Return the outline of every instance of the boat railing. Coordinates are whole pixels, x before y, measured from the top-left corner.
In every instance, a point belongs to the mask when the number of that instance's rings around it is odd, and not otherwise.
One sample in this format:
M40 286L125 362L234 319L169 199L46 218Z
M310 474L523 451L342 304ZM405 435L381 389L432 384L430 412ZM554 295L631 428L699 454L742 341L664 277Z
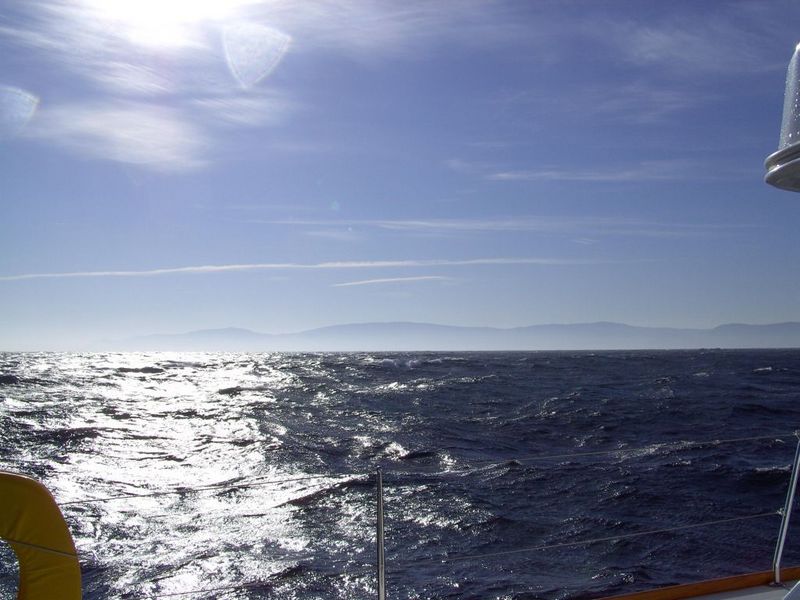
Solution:
M781 573L780 569L783 553L794 501L800 464L800 432L795 431L795 435L798 439L793 460L791 474L784 506L781 512L782 517L772 565L774 577L774 583L779 584L781 581Z
M514 462L522 464L541 461L568 460L606 455L622 457L653 449L674 446L682 449L705 446L715 446L763 440L785 440L794 436L798 438L793 460L790 479L783 508L754 514L738 515L694 523L578 540L545 544L474 554L455 554L409 561L400 561L392 565L398 569L409 569L426 565L454 563L595 544L669 533L778 516L781 520L772 563L773 583L781 584L781 565L793 506L800 467L800 431L792 434L778 434L698 441L680 441L635 448L629 447L572 453L542 454L514 458ZM340 477L369 477L375 480L376 561L374 566L352 569L352 563L346 564L348 576L375 576L377 598L381 600L386 598L386 579L384 513L384 469L379 467L370 473L337 475L323 474L248 481L232 484L215 484L183 487L59 502L60 506L84 505L109 502L117 500L187 494L208 491L242 490L298 482L307 482ZM148 595L124 595L127 599L143 600L151 598L186 597L263 587L265 581L251 581L238 584ZM509 459L502 461L492 460L474 461L462 469L446 471L447 474L470 471L478 467L507 464ZM35 546L38 551L49 552L58 550ZM8 540L23 545L27 544L14 540Z

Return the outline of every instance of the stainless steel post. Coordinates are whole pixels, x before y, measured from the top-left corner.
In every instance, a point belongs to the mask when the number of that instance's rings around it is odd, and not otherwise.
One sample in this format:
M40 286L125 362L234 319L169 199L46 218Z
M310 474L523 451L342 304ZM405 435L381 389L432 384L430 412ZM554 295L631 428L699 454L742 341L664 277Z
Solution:
M377 487L377 571L378 593L378 600L385 600L386 595L385 588L385 573L384 550L384 519L383 496L383 486L382 471L379 466L376 471Z
M782 513L782 518L777 541L773 562L774 583L777 584L781 583L780 566L793 505L798 477L798 470L800 467L800 432L795 431L795 434L798 438L798 443L796 448L790 480L784 507Z

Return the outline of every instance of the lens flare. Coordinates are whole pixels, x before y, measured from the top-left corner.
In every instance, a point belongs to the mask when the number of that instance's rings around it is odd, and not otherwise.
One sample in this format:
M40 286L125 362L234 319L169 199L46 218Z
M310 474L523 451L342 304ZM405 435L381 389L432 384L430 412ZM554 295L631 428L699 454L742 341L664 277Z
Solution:
M37 97L19 88L0 86L0 141L16 136L21 132L34 115L39 102Z
M227 63L232 74L244 89L251 88L271 73L277 66L285 54L291 41L290 36L278 30L258 24L245 23L226 27L223 31L223 42Z

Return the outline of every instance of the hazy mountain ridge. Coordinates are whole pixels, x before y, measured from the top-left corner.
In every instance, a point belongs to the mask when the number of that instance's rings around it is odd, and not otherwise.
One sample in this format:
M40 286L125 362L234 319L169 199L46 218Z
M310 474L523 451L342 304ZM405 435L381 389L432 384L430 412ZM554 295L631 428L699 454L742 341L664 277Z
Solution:
M620 349L765 348L800 347L800 323L792 322L758 325L731 323L708 329L689 329L635 326L611 322L534 325L514 328L466 327L407 322L385 322L336 325L290 334L267 334L239 328L210 329L174 334L155 334L120 340L111 340L93 344L91 350L144 351L148 350L201 351L322 351L441 350L446 351Z

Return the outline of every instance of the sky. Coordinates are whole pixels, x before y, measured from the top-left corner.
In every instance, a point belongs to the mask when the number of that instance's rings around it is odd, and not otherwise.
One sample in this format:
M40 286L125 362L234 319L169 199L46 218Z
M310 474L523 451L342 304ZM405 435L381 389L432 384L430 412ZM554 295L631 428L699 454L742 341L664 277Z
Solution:
M711 327L728 322L764 323L800 320L800 197L763 184L763 158L777 150L786 67L800 36L800 5L792 0L728 1L543 0L514 2L171 0L4 0L0 16L0 350L71 349L99 340L231 326L278 334L343 323L401 321L493 327L609 321L648 326Z

